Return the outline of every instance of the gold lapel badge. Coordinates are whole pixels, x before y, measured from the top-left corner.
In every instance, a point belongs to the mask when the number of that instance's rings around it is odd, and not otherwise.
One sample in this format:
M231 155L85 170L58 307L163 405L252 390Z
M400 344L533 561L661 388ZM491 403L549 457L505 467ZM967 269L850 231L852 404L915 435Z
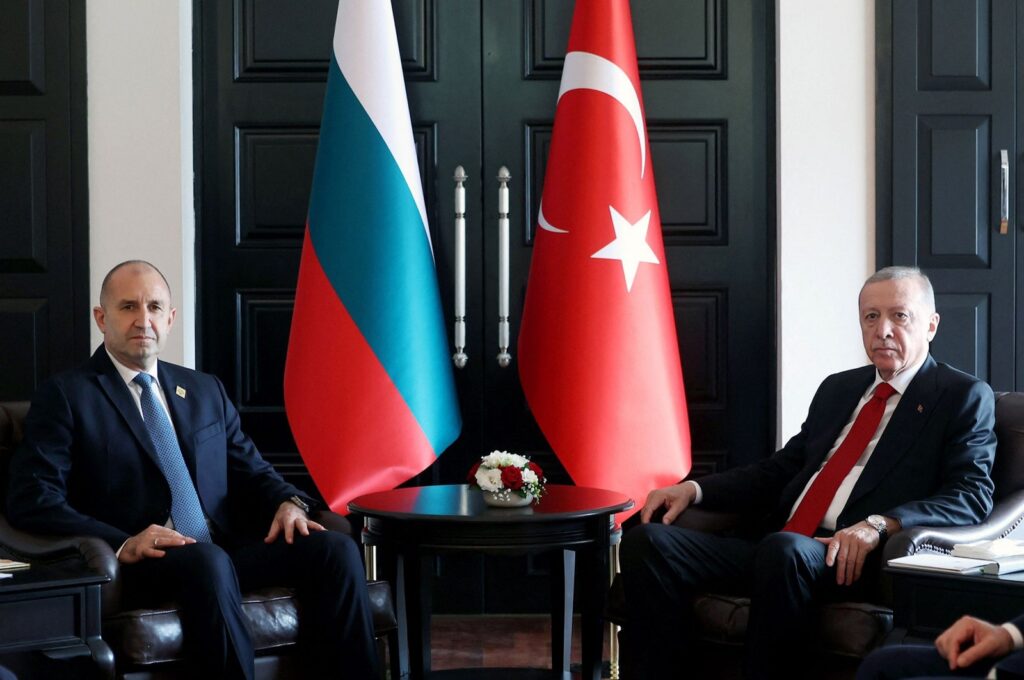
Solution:
M176 390L175 392L177 396L181 398L185 398L186 394L186 389L180 386L176 386Z
M917 407L917 412L920 413L918 414L923 413L924 409L923 405L919 404Z

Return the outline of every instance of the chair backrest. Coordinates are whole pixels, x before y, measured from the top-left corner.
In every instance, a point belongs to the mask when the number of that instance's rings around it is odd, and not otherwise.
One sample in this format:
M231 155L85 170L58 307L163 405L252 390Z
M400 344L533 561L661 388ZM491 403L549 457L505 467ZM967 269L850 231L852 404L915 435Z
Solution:
M23 424L29 408L30 402L26 401L0 402L0 515L5 512L8 481L8 470L11 456L22 440L23 432Z
M996 393L995 422L995 430L998 441L997 451L992 475L995 486L995 499L1000 499L1015 491L1024 489L1024 393L1014 392Z

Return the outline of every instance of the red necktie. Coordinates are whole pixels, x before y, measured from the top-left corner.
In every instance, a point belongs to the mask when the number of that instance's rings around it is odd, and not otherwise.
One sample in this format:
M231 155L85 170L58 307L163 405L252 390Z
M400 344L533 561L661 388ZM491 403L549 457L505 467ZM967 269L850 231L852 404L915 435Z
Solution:
M851 429L836 451L823 467L804 496L793 515L782 530L812 536L819 526L839 487L863 453L878 428L887 401L896 391L890 384L883 382L878 385L872 397L859 412Z

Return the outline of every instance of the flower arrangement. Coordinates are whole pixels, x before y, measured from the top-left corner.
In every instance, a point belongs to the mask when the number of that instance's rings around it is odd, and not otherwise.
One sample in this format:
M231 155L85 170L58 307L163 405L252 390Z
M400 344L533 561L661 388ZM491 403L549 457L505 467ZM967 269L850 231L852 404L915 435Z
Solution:
M469 484L486 492L491 492L500 499L509 500L515 495L523 499L534 499L539 500L545 491L544 485L546 481L541 467L524 456L504 451L496 450L481 458L479 462L474 464L468 475Z

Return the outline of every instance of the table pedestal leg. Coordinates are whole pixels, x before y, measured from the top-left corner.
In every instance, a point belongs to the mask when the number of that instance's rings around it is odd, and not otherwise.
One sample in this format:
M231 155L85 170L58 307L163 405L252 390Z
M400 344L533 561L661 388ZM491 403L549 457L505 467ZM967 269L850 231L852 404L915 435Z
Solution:
M576 556L573 550L563 550L552 555L551 599L552 597L551 620L552 669L567 674L570 669ZM561 563L561 579L557 575L555 565Z
M404 589L404 601L399 604L406 614L405 628L407 632L407 643L410 677L414 680L419 680L431 671L430 640L430 620L432 611L430 568L431 558L417 553L402 553L400 560L400 568L404 573L401 579Z

